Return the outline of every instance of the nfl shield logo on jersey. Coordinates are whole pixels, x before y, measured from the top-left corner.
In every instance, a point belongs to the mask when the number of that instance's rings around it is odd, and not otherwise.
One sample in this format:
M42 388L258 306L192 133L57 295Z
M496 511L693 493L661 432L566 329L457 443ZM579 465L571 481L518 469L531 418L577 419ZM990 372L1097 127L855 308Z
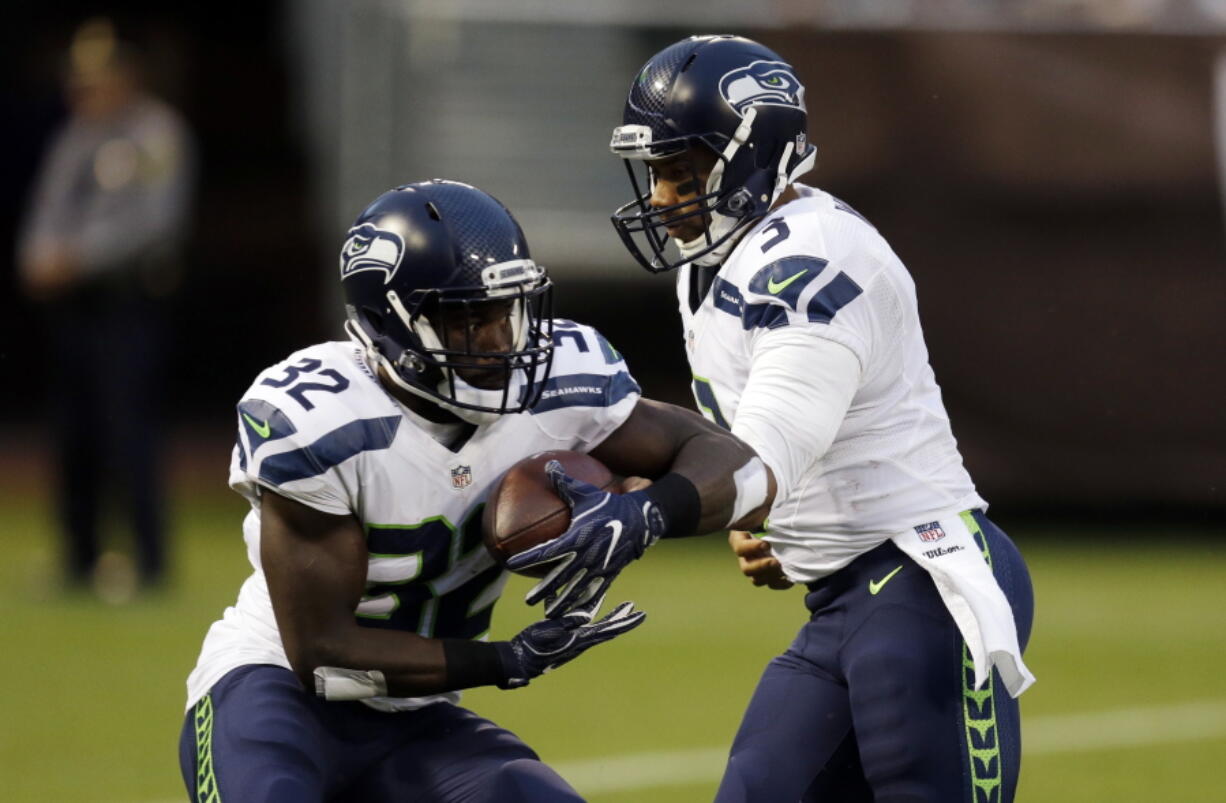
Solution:
M463 489L469 487L472 482L472 476L471 467L466 465L462 465L451 468L451 477L453 489Z
M916 526L915 529L921 540L927 542L934 542L940 540L946 536L938 521Z

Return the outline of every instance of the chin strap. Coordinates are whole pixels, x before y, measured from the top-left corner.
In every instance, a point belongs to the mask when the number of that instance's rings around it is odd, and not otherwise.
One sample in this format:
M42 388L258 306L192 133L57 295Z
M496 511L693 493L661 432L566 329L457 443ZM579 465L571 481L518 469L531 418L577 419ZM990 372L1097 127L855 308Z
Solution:
M504 390L486 390L472 386L456 375L449 386L446 376L439 383L439 394L446 395L446 390L453 390L455 399L463 403L486 407L497 407L503 402ZM450 404L435 399L435 403L453 413L465 421L478 426L491 423L502 417L502 413L474 410ZM518 370L513 370L509 382L505 397L508 402L523 391L524 381Z
M395 366L376 346L372 338L362 329L361 325L352 319L347 319L343 325L351 340L355 341L363 350L365 358L375 368L381 368L385 370L376 373L390 381L398 388L438 406L443 406L439 400L421 389L405 381Z
M770 203L773 205L787 188L799 177L812 170L816 160L816 149L812 149L791 171L787 171L786 164L791 155L792 143L788 143L777 174ZM740 237L729 235L727 240L709 252L689 261L698 266L709 266L720 265L739 241ZM707 242L705 234L688 242L677 244L682 256L695 252L706 246ZM712 217L735 221L731 231L735 232L738 227L743 228L748 227L752 220L739 220L714 212Z
M787 167L794 151L794 142L788 142L785 146L776 175L774 185L772 190L771 205L775 202L786 189L790 181L790 176Z
M731 235L744 220L713 211L707 229L693 240L677 243L681 256L685 258L709 246L711 242L727 237L721 244L705 254L688 261L695 265L708 266L721 264L738 238ZM758 109L751 107L746 112L728 144L708 176L706 190L708 194L717 192L722 181L725 165L730 164L735 155L750 137Z
M712 266L721 264L740 238L733 234L753 221L712 212L712 221L706 232L690 241L676 243L683 258L708 246L710 242L727 237L718 247L689 261L697 266ZM767 208L769 209L796 179L812 170L816 161L816 148L811 147L790 171L788 166L795 153L795 143L790 141L785 146L779 162ZM757 109L751 107L746 113L732 139L713 169L708 179L707 192L714 193L723 177L724 168L750 136Z
M811 171L814 167L816 162L817 148L812 146L808 152L788 174L786 180L783 185L783 189L795 181L801 176ZM786 164L786 161L781 163L781 174L782 172L782 165ZM781 194L782 189L778 190Z

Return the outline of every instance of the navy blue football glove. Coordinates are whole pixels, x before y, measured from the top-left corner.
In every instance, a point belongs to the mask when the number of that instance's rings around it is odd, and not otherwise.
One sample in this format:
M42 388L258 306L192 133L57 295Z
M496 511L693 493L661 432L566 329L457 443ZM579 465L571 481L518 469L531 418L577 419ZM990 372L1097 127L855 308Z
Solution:
M529 606L545 600L545 614L549 618L584 612L589 620L593 617L613 579L630 563L641 556L665 531L666 522L657 505L642 491L620 494L604 491L588 483L569 477L558 461L549 461L545 469L557 493L572 510L571 526L560 536L514 556L506 563L513 572L554 563L553 569L525 596Z
M644 621L646 614L642 611L635 611L632 602L623 602L607 616L593 624L586 613L571 614L557 619L547 619L529 626L509 641L495 643L507 679L501 688L516 688L526 685L532 679L572 660L591 647L607 641L636 627Z

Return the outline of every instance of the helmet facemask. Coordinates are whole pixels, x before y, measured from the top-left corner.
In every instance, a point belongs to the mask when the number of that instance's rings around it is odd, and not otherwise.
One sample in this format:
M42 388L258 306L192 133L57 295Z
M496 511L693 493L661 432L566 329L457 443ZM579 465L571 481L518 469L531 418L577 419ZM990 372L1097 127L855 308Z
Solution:
M764 216L792 181L812 168L816 154L810 146L802 159L795 160L796 144L789 140L777 158L767 153L764 166L758 163L761 145L753 135L758 108L749 108L731 138L713 134L652 142L650 127L629 125L616 128L610 148L625 161L635 198L615 211L612 220L627 248L644 267L656 274L690 263L698 265L721 265L748 225ZM686 149L704 149L717 155L701 194L683 202L659 208L650 205L655 179L650 162L680 153ZM705 223L703 234L686 241L675 241L680 258L672 261L664 251L670 238L666 231L670 224L700 216ZM645 173L642 183L634 168L635 161L644 165ZM690 158L694 183L701 182L701 176Z
M724 171L720 150L710 146L705 141L680 139L666 143L652 152L659 155L623 159L635 198L615 211L613 221L626 246L641 264L651 272L662 272L715 250L729 235L722 230L735 228L735 223L720 211L720 189L718 180ZM663 207L654 207L651 202L658 177L654 161L687 152L691 153L686 160L690 175L688 190L679 194L695 196L687 200ZM666 228L696 218L701 225L702 232L688 241L673 241ZM695 157L704 152L717 154L715 164L704 182ZM670 241L674 242L681 252L681 262L670 259L665 252ZM705 189L700 193L694 193L700 185Z
M387 314L381 322L373 310L351 310L346 328L398 387L433 402L475 425L489 423L501 415L522 412L532 407L539 397L552 362L552 286L543 269L530 260L517 260L485 268L481 276L485 286L419 290L402 299L393 289L386 292ZM481 326L495 325L504 316L508 332L508 349L479 351L472 334ZM493 304L502 312L490 312Z

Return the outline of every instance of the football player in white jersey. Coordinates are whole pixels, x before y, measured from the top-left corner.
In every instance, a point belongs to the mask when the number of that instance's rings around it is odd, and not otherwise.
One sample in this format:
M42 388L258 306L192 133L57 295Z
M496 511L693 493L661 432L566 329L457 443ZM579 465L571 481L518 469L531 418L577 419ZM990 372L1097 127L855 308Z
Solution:
M457 705L460 689L482 685L514 688L643 622L629 602L596 620L604 586L593 572L577 605L504 641L486 641L492 609L508 577L483 548L480 527L482 504L501 473L523 457L547 449L589 451L621 475L656 479L650 488L616 496L648 523L609 549L611 555L640 554L653 539L761 520L740 512L733 473L756 459L749 448L692 412L642 399L622 357L593 328L550 317L551 281L531 257L520 226L497 200L467 184L436 180L396 188L378 197L356 220L340 252L340 277L347 304L349 341L311 345L261 373L240 400L229 484L252 504L242 530L253 569L232 607L210 628L191 676L179 759L192 801L574 801L580 797L515 736Z
M789 64L757 42L734 36L695 36L660 51L636 75L610 149L626 163L635 195L612 219L631 254L652 273L677 269L677 290L695 397L706 416L750 444L767 467L750 462L737 478L746 505L773 480L779 485L761 538L730 534L746 575L772 588L804 584L810 619L791 646L767 667L735 737L718 801L1011 801L1017 781L1020 741L1017 697L1033 679L1021 660L1032 618L1033 598L1026 566L1008 537L985 517L986 506L965 470L928 360L912 278L877 230L841 200L796 180L814 166L815 148L807 139L804 88ZM536 550L544 558L566 549L568 536ZM589 518L589 528L606 527L614 511Z

